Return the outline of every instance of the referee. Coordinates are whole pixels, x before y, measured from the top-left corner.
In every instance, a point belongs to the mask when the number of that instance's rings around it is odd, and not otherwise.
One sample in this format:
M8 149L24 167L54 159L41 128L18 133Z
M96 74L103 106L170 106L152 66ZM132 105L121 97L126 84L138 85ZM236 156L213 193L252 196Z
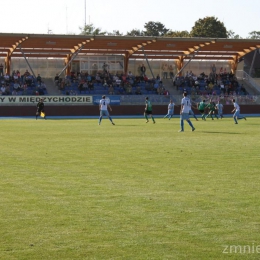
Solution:
M37 104L36 119L37 121L38 116L42 114L40 113L44 113L44 119L46 119L45 112L44 111L44 107L43 98L41 98L39 102Z

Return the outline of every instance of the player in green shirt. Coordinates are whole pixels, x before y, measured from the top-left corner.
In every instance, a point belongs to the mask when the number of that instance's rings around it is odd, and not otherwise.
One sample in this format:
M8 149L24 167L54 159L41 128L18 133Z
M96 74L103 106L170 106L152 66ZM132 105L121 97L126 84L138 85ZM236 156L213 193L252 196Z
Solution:
M205 109L207 105L205 102L205 100L204 100L199 103L198 104L198 109L202 116L202 120L206 120L205 117Z
M146 123L147 123L149 122L148 117L149 114L152 119L154 124L155 123L154 116L153 118L152 111L152 106L151 102L150 102L148 97L146 97L145 106L146 104L145 109L144 115L146 119Z
M216 114L216 105L211 99L210 102L206 107L209 108L209 112L207 116L206 117L206 118L210 115L212 119L213 120L214 120L213 115L218 119L219 119L217 115Z

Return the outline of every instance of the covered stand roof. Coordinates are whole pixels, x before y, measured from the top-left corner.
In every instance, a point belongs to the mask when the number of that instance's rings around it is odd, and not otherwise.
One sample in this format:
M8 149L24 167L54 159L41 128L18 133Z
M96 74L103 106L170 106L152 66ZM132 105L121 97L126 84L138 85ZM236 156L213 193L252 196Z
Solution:
M27 34L6 34L2 33L0 36L0 57L7 57L9 51L11 51L13 57L22 57L20 46L27 57L47 57L66 58L67 55L72 54L83 44L80 54L90 54L107 55L111 54L130 55L130 58L144 58L143 47L148 59L179 59L179 55L187 57L200 47L199 54L193 59L218 59L233 60L237 57L240 58L247 53L260 47L260 40L248 39L224 39L202 38L182 38L160 37L139 37L117 36L87 36L79 35Z
M79 57L86 54L97 55L122 55L129 59L166 59L183 60L192 58L196 60L226 60L236 62L246 54L260 47L260 40L250 39L192 38L151 37L108 36L61 35L45 34L12 34L2 33L0 36L0 57L5 57L7 61L14 57L23 57L24 55L28 58L33 57L45 57L62 58L66 59L74 54L79 49Z

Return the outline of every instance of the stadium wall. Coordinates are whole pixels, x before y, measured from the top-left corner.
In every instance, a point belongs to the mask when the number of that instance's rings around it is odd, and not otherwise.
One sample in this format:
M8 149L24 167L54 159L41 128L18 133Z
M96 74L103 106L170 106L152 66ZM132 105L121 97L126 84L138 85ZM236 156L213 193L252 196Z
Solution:
M99 110L98 105L76 106L49 106L45 105L46 116L99 116ZM34 106L22 105L24 106L6 106L0 105L0 117L23 117L34 116L36 112L36 107ZM120 105L116 106L112 106L113 112L112 110L111 115L120 116L138 116L143 115L144 109L144 105ZM260 114L260 105L240 105L241 110L241 114ZM153 105L153 115L163 115L167 114L167 105ZM224 110L224 114L230 114L233 109L233 105L225 105ZM175 116L179 114L179 106L175 106L174 112ZM198 109L193 109L194 113L199 114Z

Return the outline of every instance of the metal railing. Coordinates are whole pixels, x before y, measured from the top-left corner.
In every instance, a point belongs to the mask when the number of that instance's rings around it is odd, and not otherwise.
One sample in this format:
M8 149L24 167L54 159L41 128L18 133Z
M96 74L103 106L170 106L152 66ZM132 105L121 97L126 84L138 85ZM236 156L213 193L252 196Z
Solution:
M211 98L216 104L219 100L223 105L232 105L232 99L236 99L237 102L242 105L259 105L260 103L260 96L258 95L211 95L206 94L202 95L190 95L191 100L193 106L198 106L196 105L204 99L207 103ZM153 105L167 105L171 99L176 105L180 105L183 95L171 95L167 96L161 95L124 95L120 96L120 104L123 105L140 105L144 104L145 100L145 97L148 96Z
M237 72L236 70L236 76L238 80L243 80L247 82L258 91L260 92L260 85L250 76L246 72L242 70L238 70Z

